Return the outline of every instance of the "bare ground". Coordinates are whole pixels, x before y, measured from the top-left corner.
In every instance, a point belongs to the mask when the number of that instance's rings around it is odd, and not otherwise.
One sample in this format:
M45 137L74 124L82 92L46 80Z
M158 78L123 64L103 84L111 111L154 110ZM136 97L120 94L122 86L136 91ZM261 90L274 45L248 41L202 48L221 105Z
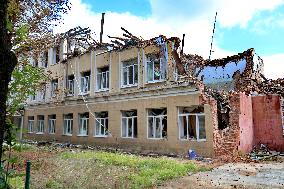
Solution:
M198 173L167 182L159 188L164 188L168 189L172 188L181 189L202 189L206 188L211 189L228 189L232 188L245 189L270 189L272 188L277 189L284 188L284 163L268 162L270 163L231 163L227 164L217 167L210 171Z

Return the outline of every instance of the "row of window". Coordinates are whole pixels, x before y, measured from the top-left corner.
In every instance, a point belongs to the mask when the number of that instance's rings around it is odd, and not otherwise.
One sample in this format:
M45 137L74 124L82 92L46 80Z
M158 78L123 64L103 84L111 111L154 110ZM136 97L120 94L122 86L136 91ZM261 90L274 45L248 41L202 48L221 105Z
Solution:
M179 108L178 120L179 136L180 139L191 140L198 140L198 141L206 139L205 126L205 116L203 112L203 107L197 106L187 107ZM148 121L147 128L148 138L153 139L161 139L167 137L167 111L166 107L161 109L148 109L148 116L147 114ZM137 138L138 134L137 110L132 110L130 111L121 111L121 138ZM108 112L96 112L95 115L95 119L94 132L93 136L98 137L106 137L110 134L108 129L109 127ZM36 130L35 130L34 117L32 116L28 117L28 132L31 133L35 131L39 134L43 134L45 132L44 125L44 115L37 115L37 126ZM89 113L84 113L79 115L79 121L78 136L89 136ZM71 136L73 132L73 114L66 114L63 118L63 135ZM48 115L48 133L55 134L56 128L56 115Z
M157 56L159 55L151 55L147 57L146 65L147 69L146 68L147 75L146 73L148 83L152 83L162 81L166 78L166 63L162 61L163 60ZM137 59L127 61L123 62L121 72L121 87L123 88L137 86L138 82L138 66ZM67 96L74 96L74 88L78 83L80 87L80 94L88 94L90 90L91 71L81 73L80 77L76 82L74 75L67 76L66 84L67 92ZM97 81L96 86L96 91L105 91L109 89L110 77L109 66L97 69L97 73L96 78ZM55 97L58 90L58 79L51 80L51 97ZM38 92L38 96L40 100L45 100L45 95L46 89L45 87L40 91ZM30 100L34 100L37 98L33 95Z

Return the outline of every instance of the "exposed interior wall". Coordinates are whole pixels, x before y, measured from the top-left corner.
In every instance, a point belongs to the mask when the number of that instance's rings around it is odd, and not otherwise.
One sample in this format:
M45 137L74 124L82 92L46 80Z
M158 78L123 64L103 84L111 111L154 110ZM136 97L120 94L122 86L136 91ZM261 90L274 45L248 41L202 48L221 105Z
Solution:
M253 109L254 127L254 132L255 144L263 144L267 145L269 149L274 150L280 151L284 151L284 139L283 135L281 115L280 106L280 99L278 95L266 95L264 96L256 96L252 98Z
M240 112L239 117L240 137L240 141L239 145L238 150L243 152L248 153L253 149L255 139L254 138L254 134L253 115L252 104L252 100L251 96L248 96L243 93L240 93Z

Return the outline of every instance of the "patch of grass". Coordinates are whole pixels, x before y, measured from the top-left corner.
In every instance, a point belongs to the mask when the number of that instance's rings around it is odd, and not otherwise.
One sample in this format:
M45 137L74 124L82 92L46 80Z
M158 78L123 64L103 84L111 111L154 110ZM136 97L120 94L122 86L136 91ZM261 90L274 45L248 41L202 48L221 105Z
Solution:
M175 178L185 175L189 172L205 171L206 169L195 164L191 162L183 162L173 159L165 158L163 157L159 158L143 157L132 155L127 155L118 153L100 152L95 152L88 151L84 152L80 152L76 153L70 152L64 152L61 154L61 158L66 159L85 159L89 160L93 159L105 165L119 166L131 168L135 170L129 173L127 177L122 179L127 179L130 183L130 188L144 188L161 184L164 181Z
M50 188L54 189L57 188L55 189L64 188L63 184L60 183L53 179L51 179L47 181L45 185L47 187L45 188Z
M9 177L8 182L11 188L19 189L24 188L24 178L26 177L22 176L16 176L11 178L10 179Z
M13 145L12 148L14 150L19 152L26 151L30 151L38 149L36 147L36 146L28 144L25 144L17 143Z

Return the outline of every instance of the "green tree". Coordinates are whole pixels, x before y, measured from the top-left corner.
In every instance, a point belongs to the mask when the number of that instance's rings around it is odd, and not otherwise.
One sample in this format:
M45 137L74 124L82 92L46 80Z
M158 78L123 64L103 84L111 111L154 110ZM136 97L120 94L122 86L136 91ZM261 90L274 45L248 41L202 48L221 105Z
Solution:
M9 85L13 71L17 66L19 62L17 57L25 57L29 56L31 52L35 54L47 48L51 43L53 38L52 33L52 27L59 22L63 14L67 12L69 8L69 0L0 0L0 90L0 162L2 162L2 157L4 137L8 127L6 123L6 117L8 109L10 111L15 109L17 105L9 104L8 98L9 90ZM20 76L19 70L15 70L14 74L15 78ZM23 66L30 75L31 68ZM16 97L15 102L20 100L21 98ZM16 83L12 83L12 85L16 85ZM13 94L17 96L18 94ZM22 97L26 95L26 93Z

